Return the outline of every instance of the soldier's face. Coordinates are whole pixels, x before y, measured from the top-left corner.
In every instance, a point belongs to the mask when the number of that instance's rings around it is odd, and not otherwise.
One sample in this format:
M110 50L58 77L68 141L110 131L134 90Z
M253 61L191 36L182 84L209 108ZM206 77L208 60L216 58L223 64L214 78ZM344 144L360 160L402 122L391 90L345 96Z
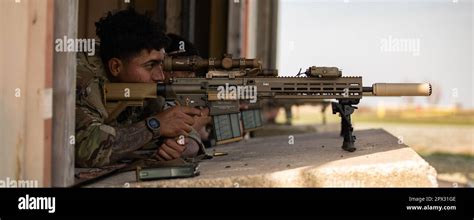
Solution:
M165 53L164 49L159 50L149 50L144 49L136 56L124 62L123 63L123 70L117 76L120 82L135 83L152 83L165 80L165 78L162 67Z

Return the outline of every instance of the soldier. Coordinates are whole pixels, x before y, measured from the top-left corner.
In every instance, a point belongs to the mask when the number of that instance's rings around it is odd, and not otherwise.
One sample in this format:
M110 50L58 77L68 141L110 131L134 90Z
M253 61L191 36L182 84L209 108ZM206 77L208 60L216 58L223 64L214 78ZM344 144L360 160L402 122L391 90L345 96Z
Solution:
M89 57L83 53L78 54L76 101L76 138L75 153L76 165L80 167L101 167L118 161L125 158L132 153L146 145L153 144L160 140L154 156L161 160L170 160L181 157L192 157L203 152L203 147L198 134L193 128L195 121L194 116L199 116L203 113L199 109L182 106L173 106L163 111L163 101L149 103L144 109L128 108L115 119L109 122L104 100L103 87L105 82L146 83L164 81L162 65L165 54L165 49L169 40L157 24L148 17L137 13L134 9L130 8L113 14L110 12L96 23L96 33L100 40L100 51L95 52L101 57L93 56ZM183 134L186 138L184 146L177 143L175 138Z

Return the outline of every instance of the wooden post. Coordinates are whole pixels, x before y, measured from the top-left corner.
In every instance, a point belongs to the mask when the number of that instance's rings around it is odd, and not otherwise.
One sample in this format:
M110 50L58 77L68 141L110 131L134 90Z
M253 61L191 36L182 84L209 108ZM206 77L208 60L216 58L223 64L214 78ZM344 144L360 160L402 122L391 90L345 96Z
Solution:
M182 18L181 14L182 14L181 8L182 10L182 1L180 0L167 0L166 5L166 32L169 33L173 33L179 35L181 35Z
M241 47L242 30L241 25L242 15L241 10L242 12L242 3L243 2L240 1L236 2L231 2L229 3L228 14L228 18L227 41L227 54L231 54L235 57L242 57L241 53L242 45Z
M65 187L74 184L74 169L75 115L75 95L76 73L76 53L72 52L54 52L53 97L53 101L54 105L53 110L53 152L52 156L53 166L52 172L53 176L53 186L58 187ZM78 0L56 0L54 3L55 12L54 27L54 39L61 38L65 36L69 39L77 39L78 11Z
M227 28L228 2L219 0L211 0L211 11L209 38L209 57L222 57L227 50L226 45L227 47Z
M256 57L262 58L263 64L263 68L276 69L277 39L277 27L278 5L278 1L270 0L258 0L257 3L258 10L257 11L257 27L258 33L256 37Z
M45 1L0 1L0 25L2 29L0 36L0 157L0 179L19 180L17 187L50 186L50 142L51 132L50 128L51 108L52 103L48 84L51 80L51 75L46 72L51 70L52 37L51 33L52 25L52 0ZM25 181L33 183L20 186L20 183Z

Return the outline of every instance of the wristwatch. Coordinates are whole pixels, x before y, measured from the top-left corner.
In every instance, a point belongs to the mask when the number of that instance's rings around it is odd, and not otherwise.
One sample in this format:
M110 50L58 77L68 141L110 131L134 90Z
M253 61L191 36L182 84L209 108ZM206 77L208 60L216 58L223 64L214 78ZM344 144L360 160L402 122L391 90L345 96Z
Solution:
M160 137L160 122L157 118L153 117L150 117L146 119L146 124L147 126L153 134L153 138L155 139L159 137Z

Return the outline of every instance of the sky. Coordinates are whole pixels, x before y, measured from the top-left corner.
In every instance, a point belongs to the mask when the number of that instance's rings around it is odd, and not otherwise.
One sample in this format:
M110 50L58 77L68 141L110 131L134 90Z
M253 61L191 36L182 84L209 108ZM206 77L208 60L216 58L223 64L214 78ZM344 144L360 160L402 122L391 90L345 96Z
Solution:
M377 82L430 82L433 86L433 94L439 96L438 105L447 107L458 103L467 108L474 108L474 59L473 54L474 26L474 9L472 0L434 0L362 1L350 0L328 1L294 0L280 0L278 22L278 44L277 67L281 76L296 75L300 68L304 70L310 66L335 66L342 69L343 75L362 76L365 87ZM389 97L382 98L368 97L360 101L365 105L375 106L381 103L385 105L398 105L407 101L406 99ZM428 106L427 97L415 97L415 105Z

